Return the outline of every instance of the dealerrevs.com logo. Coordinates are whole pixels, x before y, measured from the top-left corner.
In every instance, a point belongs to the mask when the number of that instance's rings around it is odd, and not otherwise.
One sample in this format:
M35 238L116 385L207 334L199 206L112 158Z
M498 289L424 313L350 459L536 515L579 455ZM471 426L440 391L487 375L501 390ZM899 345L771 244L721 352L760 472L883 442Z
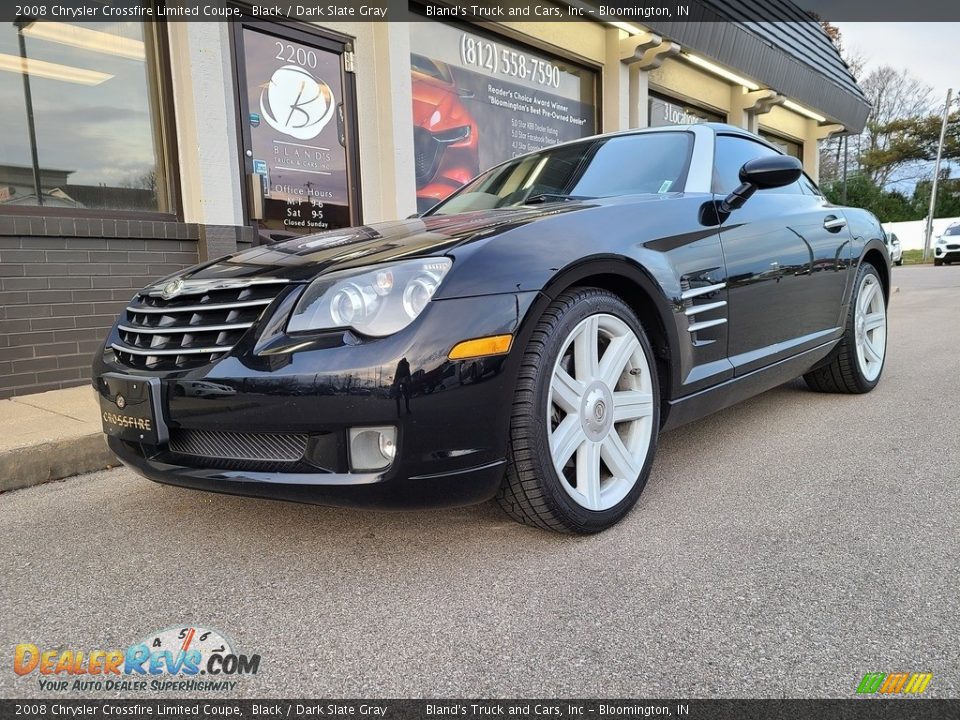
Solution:
M259 654L243 654L236 651L232 642L218 631L192 626L168 628L150 635L124 649L76 649L63 646L45 649L31 643L19 643L14 650L13 667L15 673L22 677L36 677L40 690L58 692L95 691L119 692L162 691L233 691L239 683L238 677L258 673L261 658Z

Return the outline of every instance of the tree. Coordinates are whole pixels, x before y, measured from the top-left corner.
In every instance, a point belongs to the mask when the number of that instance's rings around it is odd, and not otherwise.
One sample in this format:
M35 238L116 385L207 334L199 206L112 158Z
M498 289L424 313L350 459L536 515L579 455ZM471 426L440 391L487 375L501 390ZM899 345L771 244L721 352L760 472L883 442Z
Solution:
M938 187L935 217L960 217L960 179L949 177L949 168L943 168L941 172ZM916 184L911 202L913 209L914 218L925 218L929 210L930 195L932 187L932 180L923 180Z
M930 117L934 108L931 98L932 89L905 70L897 70L890 66L882 66L869 72L860 84L872 107L866 126L860 137L858 160L858 169L881 187L885 186L907 165L919 159L915 150L904 143L905 123L921 118Z
M843 183L841 179L827 183L821 187L828 200L836 204L844 204L869 210L883 222L892 222L916 219L914 207L910 200L900 192L884 190L866 175L858 174L848 177L846 192L846 200L844 202Z

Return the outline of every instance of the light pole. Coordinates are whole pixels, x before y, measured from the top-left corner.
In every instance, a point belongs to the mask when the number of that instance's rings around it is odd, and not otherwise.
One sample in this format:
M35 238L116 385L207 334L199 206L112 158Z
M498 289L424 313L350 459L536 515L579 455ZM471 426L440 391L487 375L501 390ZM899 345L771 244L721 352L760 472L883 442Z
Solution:
M925 262L928 256L931 243L932 231L932 225L934 216L940 169L945 136L949 118L952 95L952 89L948 89L935 165L928 216L926 225L923 258Z
M15 20L14 24L17 30L21 68L27 117L33 176L38 205L43 206L42 189L34 117L31 89L23 30L34 21L28 20Z

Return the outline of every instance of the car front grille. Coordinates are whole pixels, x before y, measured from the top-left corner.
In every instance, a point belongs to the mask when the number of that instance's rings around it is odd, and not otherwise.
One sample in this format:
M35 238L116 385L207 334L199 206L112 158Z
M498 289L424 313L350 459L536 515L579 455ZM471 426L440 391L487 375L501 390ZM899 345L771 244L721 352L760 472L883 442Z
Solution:
M303 434L233 432L202 430L176 429L170 431L169 448L173 453L198 457L210 460L217 459L236 461L255 461L287 463L299 462L303 457L307 447L308 435Z
M952 251L956 250L960 250L960 244L948 244L947 246L946 244L946 249Z
M176 294L164 296L162 288L148 288L140 292L126 309L118 326L120 342L111 343L120 363L131 367L155 370L192 368L219 359L229 352L245 333L258 319L286 285L284 280L265 279L259 280L184 281Z
M415 173L417 187L421 187L433 179L437 171L441 154L444 147L429 131L423 128L418 127L414 129Z

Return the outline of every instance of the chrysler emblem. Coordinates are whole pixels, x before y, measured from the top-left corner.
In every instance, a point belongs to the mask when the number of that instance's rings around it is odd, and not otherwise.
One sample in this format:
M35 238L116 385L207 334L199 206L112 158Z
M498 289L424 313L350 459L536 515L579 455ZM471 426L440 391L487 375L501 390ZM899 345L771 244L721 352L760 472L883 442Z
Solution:
M162 298L168 300L173 298L179 294L183 288L184 284L183 279L177 279L167 283L163 288L161 294Z
M126 405L126 400L122 394L117 394L115 401L116 404L119 409L124 409Z

